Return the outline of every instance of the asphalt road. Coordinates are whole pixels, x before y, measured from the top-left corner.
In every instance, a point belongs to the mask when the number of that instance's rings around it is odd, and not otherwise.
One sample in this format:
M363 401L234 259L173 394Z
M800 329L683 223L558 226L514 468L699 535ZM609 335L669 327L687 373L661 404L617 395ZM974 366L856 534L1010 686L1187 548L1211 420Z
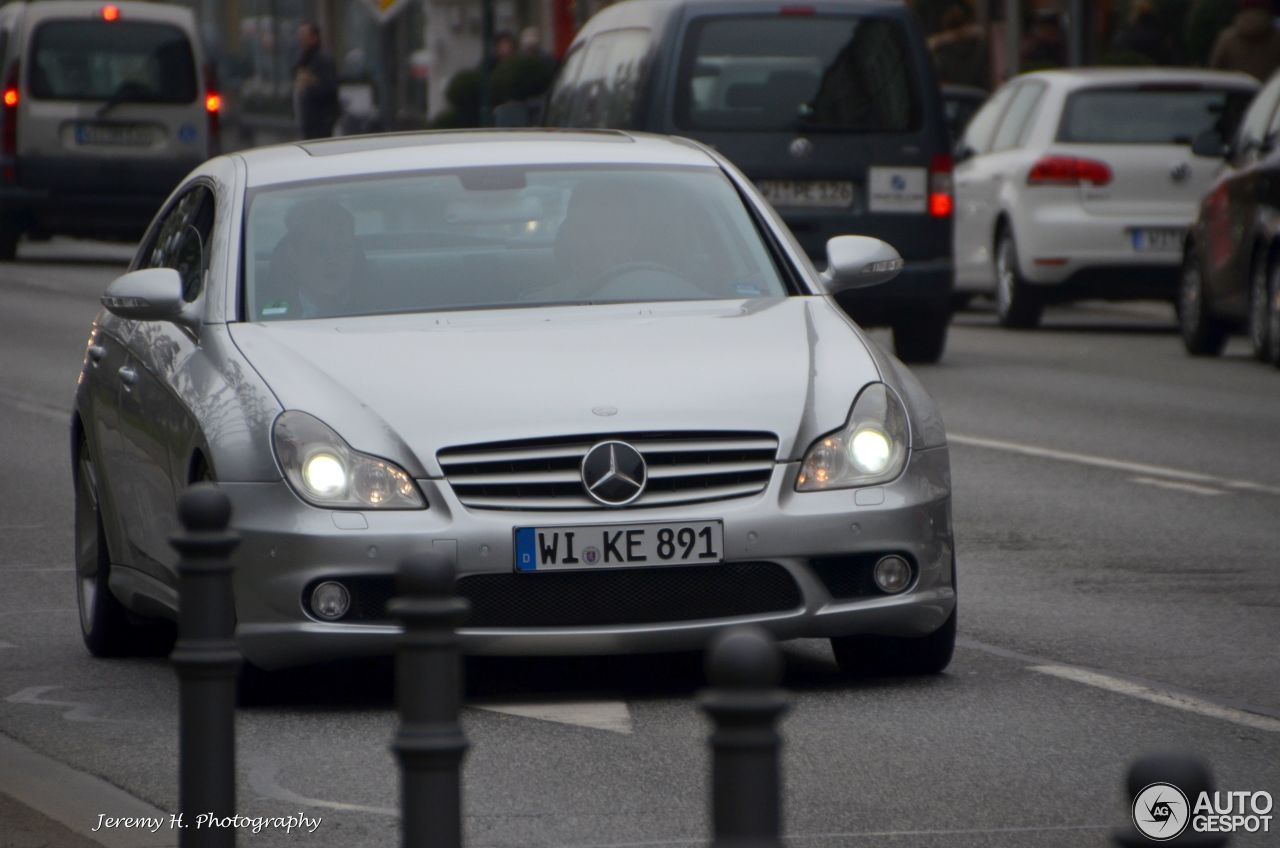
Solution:
M826 643L805 640L785 646L793 707L783 723L786 833L791 846L1102 846L1129 814L1122 788L1127 762L1149 750L1188 750L1210 763L1221 789L1280 791L1280 372L1248 360L1241 340L1219 361L1192 360L1182 353L1167 306L1087 306L1050 312L1044 330L1022 334L999 330L989 312L960 315L943 365L916 370L941 405L951 434L961 603L961 646L948 673L934 679L846 683L838 677ZM71 492L66 423L76 374L98 294L128 255L119 249L55 242L0 270L0 779L0 845L44 844L20 837L32 816L14 797L81 832L132 809L176 812L176 680L165 659L93 660L80 643L72 582ZM703 683L697 657L467 661L466 827L469 846L678 846L703 844L708 836L706 725L694 696ZM389 665L369 663L294 672L279 679L274 702L238 714L239 811L246 816L319 815L315 832L242 832L242 844L331 846L396 844L397 771L388 747L395 725ZM174 835L133 829L91 834L101 844L173 845ZM1277 845L1275 820L1270 835L1236 839L1233 845Z

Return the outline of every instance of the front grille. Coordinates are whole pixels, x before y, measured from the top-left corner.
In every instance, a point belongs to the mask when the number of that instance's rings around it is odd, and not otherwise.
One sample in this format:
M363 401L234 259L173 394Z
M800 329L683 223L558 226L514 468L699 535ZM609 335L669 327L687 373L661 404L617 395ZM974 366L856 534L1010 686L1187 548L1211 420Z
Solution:
M644 624L712 619L794 610L803 602L797 585L784 567L767 561L713 565L574 572L477 574L463 577L458 581L459 593L471 601L471 611L463 628L608 626Z
M581 479L581 464L586 453L596 443L612 439L629 443L643 455L647 468L647 483L643 494L629 507L652 507L701 502L756 495L764 490L773 471L778 445L775 435L765 433L715 432L674 432L621 434L507 442L448 448L438 455L445 476L460 501L467 507L479 509L544 510L583 510L604 508L587 495Z

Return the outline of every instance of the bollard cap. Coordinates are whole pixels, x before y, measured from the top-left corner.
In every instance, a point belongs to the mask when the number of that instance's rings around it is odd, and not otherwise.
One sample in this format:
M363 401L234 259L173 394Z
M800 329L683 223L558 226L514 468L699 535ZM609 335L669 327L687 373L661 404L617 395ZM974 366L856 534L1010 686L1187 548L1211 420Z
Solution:
M706 663L708 678L713 686L731 689L767 689L777 686L781 682L783 671L783 661L781 653L773 637L760 627L752 626L738 626L718 634L712 641Z
M447 556L435 553L424 552L410 555L401 560L396 581L398 595L405 597L422 597L445 598L454 596L455 566Z
M200 482L190 486L178 499L178 515L183 528L189 532L221 532L228 528L232 510L230 500L213 482Z

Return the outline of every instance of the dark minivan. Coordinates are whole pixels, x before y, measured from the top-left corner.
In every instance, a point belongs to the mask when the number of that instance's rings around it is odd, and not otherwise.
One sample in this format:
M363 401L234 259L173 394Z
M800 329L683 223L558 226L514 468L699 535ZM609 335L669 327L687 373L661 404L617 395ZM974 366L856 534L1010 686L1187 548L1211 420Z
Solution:
M902 2L847 0L797 4L748 0L628 0L602 10L588 22L573 42L548 100L545 122L552 126L627 129L681 135L703 142L727 157L759 187L815 263L824 264L826 240L842 233L874 236L892 244L907 262L902 275L888 286L845 292L837 299L860 324L892 326L896 354L905 361L934 362L942 355L950 320L952 291L952 161L943 106L922 31L912 12Z

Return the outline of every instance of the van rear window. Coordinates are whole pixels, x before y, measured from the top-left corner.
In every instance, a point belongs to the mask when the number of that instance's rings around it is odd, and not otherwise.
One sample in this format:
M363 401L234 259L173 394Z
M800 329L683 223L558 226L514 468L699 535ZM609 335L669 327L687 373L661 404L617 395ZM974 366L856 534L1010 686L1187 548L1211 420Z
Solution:
M1104 144L1151 144L1190 145L1198 134L1217 129L1222 139L1231 137L1254 93L1246 90L1167 86L1150 87L1086 89L1070 95L1065 106L1058 133L1058 140L1065 143Z
M809 16L729 16L703 19L692 24L677 86L676 123L683 129L738 131L798 131L908 132L920 125L920 97L902 24L887 18L813 15Z
M196 68L188 36L179 28L168 24L144 22L74 21L51 21L40 25L35 34L29 84L32 96L38 99L168 103L191 103L197 98Z

